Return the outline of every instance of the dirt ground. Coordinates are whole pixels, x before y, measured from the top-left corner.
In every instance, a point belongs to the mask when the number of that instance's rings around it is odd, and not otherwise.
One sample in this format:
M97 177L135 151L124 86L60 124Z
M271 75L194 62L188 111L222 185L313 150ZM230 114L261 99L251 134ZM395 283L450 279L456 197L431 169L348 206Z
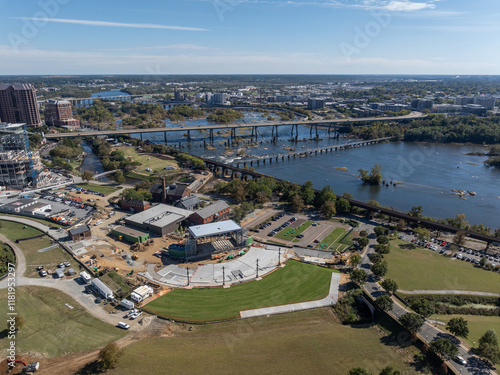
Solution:
M36 374L45 375L64 375L73 374L82 369L88 364L98 359L99 349L81 353L76 353L61 357L49 358L32 358L25 356L18 357L28 363L37 361L40 363L40 367ZM132 332L123 338L117 341L118 347L123 348L140 340L151 337L169 337L174 336L176 331L183 330L188 330L187 326L180 324L173 324L167 321L149 316L142 319L139 324L145 327L141 330L136 332ZM7 362L5 360L0 363L0 373L6 373L7 367ZM22 365L17 365L14 370L9 374L21 374Z

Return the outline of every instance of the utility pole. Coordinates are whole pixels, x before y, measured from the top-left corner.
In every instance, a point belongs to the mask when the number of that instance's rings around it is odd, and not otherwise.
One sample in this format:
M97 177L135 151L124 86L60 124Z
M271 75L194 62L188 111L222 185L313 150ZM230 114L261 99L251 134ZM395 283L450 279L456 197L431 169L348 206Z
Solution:
M256 259L256 278L260 277L259 276L259 272L258 274L259 270L259 259Z
M189 276L189 269L190 268L186 267L187 275L187 285L188 287L190 283Z
M222 267L223 273L223 286L225 286L225 266Z
M282 265L281 264L280 262L281 254L281 249L279 246L279 251L278 262L278 266Z

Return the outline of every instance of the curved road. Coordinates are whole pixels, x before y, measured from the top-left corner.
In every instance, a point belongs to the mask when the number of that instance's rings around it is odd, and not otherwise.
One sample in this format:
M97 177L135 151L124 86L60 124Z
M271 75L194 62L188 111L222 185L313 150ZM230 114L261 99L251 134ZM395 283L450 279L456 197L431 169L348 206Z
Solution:
M103 310L100 305L96 303L93 295L85 293L85 284L79 283L79 277L72 279L60 279L42 278L30 278L23 276L26 270L26 260L22 251L17 245L4 236L0 234L0 240L6 243L13 248L16 256L15 286L39 286L53 288L69 295L92 315L97 318L113 325L117 325L119 321L124 321L123 314L110 314ZM12 217L0 216L0 220L9 220L18 222L35 227L46 232L49 228L43 224L22 218L16 218ZM7 288L8 278L5 278L0 281L0 289ZM131 324L133 321L129 322L131 331L139 329L139 324Z
M459 355L467 361L467 365L461 365L453 359L447 363L454 368L457 374L466 375L477 375L496 374L479 358L471 353L471 351L458 341L459 340L450 334L439 329L433 326L430 322L426 322L418 333L426 342L431 342L439 338L448 338L459 345ZM364 287L367 292L374 298L386 293L370 270L371 263L368 256L375 252L373 247L377 244L374 236L371 236L369 246L363 255L360 267L368 273L369 277ZM398 319L403 315L410 311L400 304L399 301L393 299L394 301L393 309L389 312L394 318ZM359 230L365 230L369 233L373 233L373 228L378 225L377 223L364 221Z

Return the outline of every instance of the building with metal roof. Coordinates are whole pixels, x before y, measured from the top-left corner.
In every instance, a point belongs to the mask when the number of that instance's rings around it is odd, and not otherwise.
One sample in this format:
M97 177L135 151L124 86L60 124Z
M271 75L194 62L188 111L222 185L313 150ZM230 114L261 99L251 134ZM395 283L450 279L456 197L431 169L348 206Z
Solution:
M91 284L97 292L98 292L104 297L108 299L112 299L113 297L113 293L111 289L99 279L95 278L91 280Z
M193 210L197 208L201 203L202 202L197 196L193 195L189 196L187 196L180 199L175 203L175 206L181 208L188 210Z
M192 211L164 204L158 204L158 205L124 219L126 224L136 228L162 236L175 231L181 224L187 220L192 213Z
M186 259L190 259L200 257L204 257L213 253L240 248L246 246L246 231L240 226L232 220L228 220L218 222L188 227L189 237L185 242L185 255Z
M195 224L206 224L211 222L224 220L229 218L230 207L225 201L219 200L214 203L199 210L194 213L190 216L190 220Z

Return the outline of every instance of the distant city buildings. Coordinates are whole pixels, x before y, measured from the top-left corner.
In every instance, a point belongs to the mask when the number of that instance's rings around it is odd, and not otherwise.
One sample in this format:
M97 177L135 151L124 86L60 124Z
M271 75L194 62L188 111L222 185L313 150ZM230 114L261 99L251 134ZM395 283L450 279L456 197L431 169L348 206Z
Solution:
M316 109L323 109L325 106L325 99L321 98L309 98L308 100L307 109L313 110Z
M482 96L474 96L460 97L460 96L455 98L455 104L458 105L464 106L473 105L477 105L483 107L487 110L491 110L494 109L496 102L496 98L494 97Z
M36 89L30 84L0 84L0 121L3 122L16 124L23 123L30 127L42 126L36 95Z
M15 124L7 123L0 123L0 186L11 186L19 188L28 186L35 187L40 185L43 179L43 166L38 152L29 150L30 148L26 124L20 123Z
M206 93L205 95L206 103L212 105L227 105L228 103L228 95L225 93Z
M424 99L413 99L411 102L411 109L422 111L426 109L431 110L433 109L434 102L432 100Z
M63 127L79 127L79 121L73 118L72 108L70 102L65 100L48 100L45 105L45 121L46 125L56 126Z
M397 103L371 103L370 108L385 112L385 111L389 111L397 113L403 110L407 110L410 109L408 105L401 104Z

